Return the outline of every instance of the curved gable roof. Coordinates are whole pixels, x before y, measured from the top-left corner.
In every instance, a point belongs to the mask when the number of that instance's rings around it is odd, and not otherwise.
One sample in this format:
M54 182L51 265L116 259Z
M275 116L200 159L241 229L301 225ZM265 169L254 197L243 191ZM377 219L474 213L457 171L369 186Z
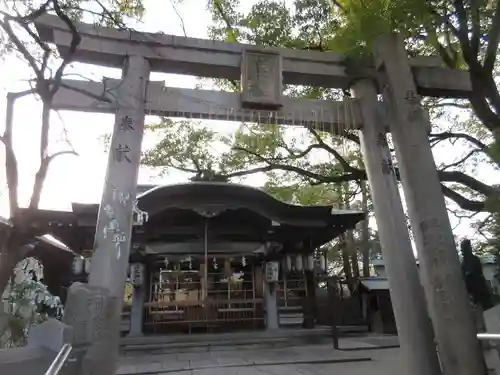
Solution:
M210 211L215 215L223 211L234 209L248 209L262 216L281 224L300 225L318 225L325 226L340 221L344 221L347 227L353 227L356 223L364 218L364 213L357 211L334 210L331 206L301 206L288 204L274 198L262 190L257 188L238 184L218 182L191 182L154 187L138 196L138 205L140 209L146 211L151 217L173 208L189 209L208 216Z

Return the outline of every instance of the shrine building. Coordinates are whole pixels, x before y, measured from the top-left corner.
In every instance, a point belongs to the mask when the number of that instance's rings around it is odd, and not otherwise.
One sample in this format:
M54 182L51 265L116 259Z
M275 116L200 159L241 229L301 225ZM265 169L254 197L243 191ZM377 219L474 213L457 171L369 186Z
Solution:
M132 233L132 246L130 253L129 282L126 286L122 330L131 335L232 331L246 329L278 328L295 322L309 329L315 326L315 292L317 276L326 273L326 255L319 250L321 246L355 226L364 216L363 212L338 210L328 206L300 206L288 204L275 199L260 189L242 185L218 182L190 182L164 186L139 186L137 207L148 216L141 222L136 220ZM56 278L52 277L49 288L64 297L64 290L74 281L86 281L90 268L91 251L94 240L99 204L73 204L71 212L40 210L32 223L43 232L51 235L73 250L76 255L72 264L66 263L66 272L60 272Z

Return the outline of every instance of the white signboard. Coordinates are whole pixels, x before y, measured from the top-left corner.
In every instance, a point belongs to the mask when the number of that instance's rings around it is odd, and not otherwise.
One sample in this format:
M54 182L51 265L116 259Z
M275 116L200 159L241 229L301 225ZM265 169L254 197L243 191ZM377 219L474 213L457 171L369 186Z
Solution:
M279 262L267 262L266 265L266 280L268 283L273 282L277 282L279 278Z

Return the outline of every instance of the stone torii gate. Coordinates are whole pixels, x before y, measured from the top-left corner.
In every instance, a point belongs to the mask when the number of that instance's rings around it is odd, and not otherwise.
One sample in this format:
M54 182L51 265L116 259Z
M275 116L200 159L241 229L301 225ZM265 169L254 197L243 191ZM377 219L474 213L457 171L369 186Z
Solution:
M81 373L113 374L117 352L118 326L129 255L131 231L145 113L169 116L310 126L337 134L358 128L390 283L390 290L407 374L415 375L444 373L458 375L487 374L459 267L459 260L428 138L429 121L422 109L419 95L466 97L472 92L467 72L442 68L438 59L420 58L409 60L402 41L396 34L380 38L375 48L375 64L358 75L348 74L342 54L269 48L164 35L115 30L77 23L83 40L73 58L78 61L122 69L122 80L106 80L101 83L66 80L54 100L54 109L115 113L115 122L103 194L99 212L91 269L88 285L76 284L71 287L67 302L65 321L75 328L75 343L83 347L77 357ZM172 88L148 80L150 71L183 74L213 78L242 79L242 94ZM287 98L282 95L282 83L350 89L354 97L348 103ZM422 270L422 289L406 225L386 138L388 128L392 134ZM55 44L62 55L68 52L72 34L57 17L43 16L36 23L40 37ZM426 305L432 318L439 354L438 360ZM385 106L376 98L379 92L383 93Z

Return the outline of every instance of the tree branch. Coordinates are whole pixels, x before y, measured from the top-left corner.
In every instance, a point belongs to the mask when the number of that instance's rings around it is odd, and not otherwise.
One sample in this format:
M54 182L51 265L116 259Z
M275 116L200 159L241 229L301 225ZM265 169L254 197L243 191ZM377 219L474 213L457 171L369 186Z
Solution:
M441 182L456 182L461 184L487 197L491 197L500 195L500 191L499 189L486 184L478 180L473 177L461 172L457 171L437 171Z
M104 102L108 103L112 103L113 101L105 96L105 92L104 91L102 95L97 95L93 93L86 90L82 89L69 85L65 84L61 80L60 87L77 92L93 99Z
M453 132L443 132L441 133L432 133L428 136L433 140L444 140L452 138L463 139L471 143L481 151L487 155L494 160L494 156L491 152L489 146L485 144L481 141L470 135L465 133Z
M332 154L340 164L345 172L346 172L356 173L360 171L358 169L351 166L340 154L340 153L324 142L321 137L315 130L311 128L310 131L314 136L321 147L322 148Z
M50 100L53 97L60 87L63 74L66 67L72 60L75 53L82 39L77 29L73 23L70 19L61 9L59 5L58 0L54 0L54 9L57 15L67 26L71 32L72 37L68 52L60 65L57 70L54 78L52 81L52 85L50 91Z
M463 163L464 162L474 154L482 151L478 149L475 149L469 152L469 153L459 160L451 164L440 167L440 170L443 171L450 168L455 167Z
M250 150L240 147L234 147L233 149L245 152L253 156L258 160L268 165L267 166L229 173L225 177L229 179L261 172L269 172L273 170L279 170L291 172L307 178L312 185L317 185L327 183L338 183L352 181L367 180L367 176L364 170L355 169L349 173L344 173L340 175L325 175L305 170L299 167L278 163L274 160L268 159ZM472 177L457 171L438 171L441 182L454 182L459 183L483 195L488 199L496 196L500 196L500 190L496 188L483 183ZM469 199L445 186L442 185L444 195L456 202L463 210L478 211L486 211L486 206L485 201L477 201ZM398 181L400 177L398 168L394 168Z
M480 14L478 1L473 0L469 2L470 6L472 32L470 34L471 53L475 56L478 56L480 47L481 28L480 21Z
M29 52L25 45L22 43L14 32L10 24L10 21L4 17L4 20L0 20L0 26L4 30L11 41L16 47L21 54L28 62L28 63L33 70L38 80L42 81L44 79L43 72L41 72L35 59Z
M253 151L246 149L242 147L233 147L233 150L242 151L251 155L258 159L260 161L267 164L269 166L264 170L258 170L259 172L263 172L273 170L279 170L293 172L299 175L306 177L319 183L339 182L355 180L360 178L351 178L351 175L331 176L325 176L312 172L302 169L302 168L290 165L278 163L272 160L266 158L260 155ZM241 172L238 176L242 176Z
M42 4L39 8L35 10L31 13L27 15L18 18L19 21L24 23L28 23L32 22L47 12L49 6L52 1L53 0L47 0L46 2Z
M488 42L486 50L485 59L483 67L488 74L492 74L493 72L495 62L497 55L498 45L500 41L500 0L496 0L496 9L494 15L492 19L492 24L490 30L488 34Z
M9 194L9 208L11 217L15 218L19 209L18 192L18 174L17 161L13 147L13 143L12 139L13 135L13 117L15 101L19 98L34 93L34 90L30 89L25 91L7 94L7 99L5 129L2 139L2 143L4 144L6 155L5 163L6 169L6 178Z
M441 184L443 194L447 197L452 200L459 205L462 209L470 211L478 212L485 211L486 206L484 201L477 201L468 199L462 195L452 190L445 185Z
M49 156L47 156L41 161L39 169L35 176L35 180L33 189L32 194L29 205L29 209L33 210L37 209L40 201L43 184L46 178L50 164L55 158L59 156L68 154L78 156L78 154L74 151L61 151Z

